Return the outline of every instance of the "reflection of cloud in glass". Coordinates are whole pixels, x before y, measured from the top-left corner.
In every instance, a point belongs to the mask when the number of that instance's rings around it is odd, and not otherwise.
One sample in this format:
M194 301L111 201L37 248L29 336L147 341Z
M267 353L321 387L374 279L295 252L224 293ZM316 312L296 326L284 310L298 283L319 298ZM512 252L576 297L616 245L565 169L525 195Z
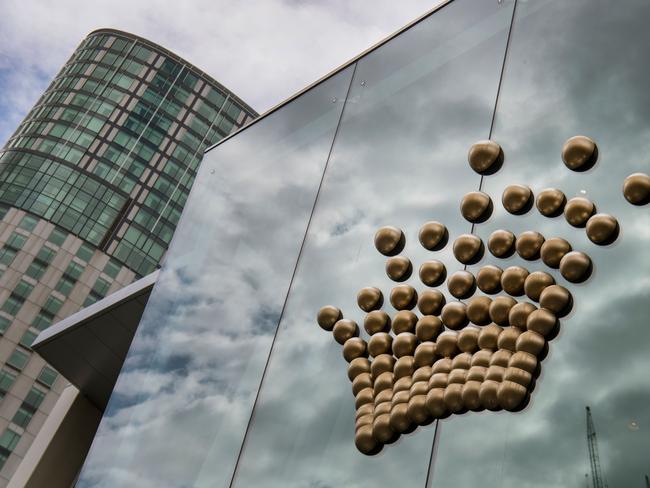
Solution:
M353 84L340 127L282 321L247 442L238 469L235 486L295 487L312 486L424 486L435 426L420 428L372 458L359 453L354 445L354 399L340 347L314 323L318 308L328 303L341 307L345 315L362 324L363 316L356 304L356 291L365 286L378 286L387 297L392 285L384 271L385 258L375 252L373 234L382 225L396 225L404 230L407 240L406 253L416 264L433 256L421 248L416 239L420 225L434 218L447 223L452 238L471 229L457 212L461 195L478 187L479 177L466 165L467 150L472 143L487 136L512 4L507 7L481 2L455 3L358 63ZM451 270L461 268L448 249L435 255L445 259ZM416 271L409 282L421 290ZM467 77L469 66L478 74Z
M78 486L226 486L229 481L269 349L341 109L330 100L345 95L352 72L349 68L207 155L176 236L169 259L154 291Z
M439 444L433 470L433 486L537 487L582 485L590 469L586 442L585 405L591 406L598 433L601 463L610 486L642 486L650 444L647 432L630 430L627 425L633 420L643 425L650 421L648 381L650 332L646 326L650 300L649 274L650 219L646 209L633 208L621 197L623 178L647 165L639 156L648 150L647 88L650 72L638 59L644 55L644 41L649 41L645 21L650 13L648 2L627 0L612 9L609 3L578 0L574 2L548 1L520 3L517 8L493 137L503 146L506 156L503 168L497 175L484 178L483 187L497 202L505 186L512 183L528 184L535 193L546 187L559 187L571 198L586 189L586 196L594 201L599 212L611 213L619 220L622 235L612 246L597 247L588 240L583 229L572 229L562 217L547 220L533 211L523 217L512 217L498 205L491 220L475 229L484 240L494 229L505 228L517 233L534 229L548 237L561 236L592 257L595 269L591 279L582 285L568 285L557 272L551 272L557 281L570 289L576 302L572 314L563 320L559 336L551 342L530 406L518 414L498 413L469 414L441 422ZM599 161L591 171L580 174L569 171L559 158L563 141L577 134L587 134L599 144ZM528 263L514 257L504 262L486 258L479 264L526 265L531 271L544 268L540 262Z

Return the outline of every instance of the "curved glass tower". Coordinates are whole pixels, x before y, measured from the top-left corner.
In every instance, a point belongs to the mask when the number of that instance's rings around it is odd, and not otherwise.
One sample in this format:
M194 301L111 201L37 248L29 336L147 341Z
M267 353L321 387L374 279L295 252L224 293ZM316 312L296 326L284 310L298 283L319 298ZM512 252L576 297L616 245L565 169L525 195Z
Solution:
M87 35L0 152L0 391L0 486L5 486L56 401L66 381L29 350L39 331L156 269L164 257L186 201L205 148L238 129L257 115L248 105L214 79L171 52L138 36L111 29L102 29Z

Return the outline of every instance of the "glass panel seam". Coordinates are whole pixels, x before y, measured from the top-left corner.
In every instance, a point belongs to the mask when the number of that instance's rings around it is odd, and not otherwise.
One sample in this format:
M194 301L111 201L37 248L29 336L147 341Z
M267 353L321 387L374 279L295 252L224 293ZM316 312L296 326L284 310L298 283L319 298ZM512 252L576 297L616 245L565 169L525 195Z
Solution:
M348 87L347 88L343 105L337 123L326 159L321 178L317 190L298 254L287 290L273 338L255 397L239 451L236 460L228 488L232 488L234 483L253 419L260 394L271 359L273 353L274 347L292 287L311 225L314 214L316 208L330 160L341 125L347 104L349 95L355 78L357 63L355 62Z
M517 0L514 0L514 3L508 30L501 68L494 102L488 135L488 139L491 139L493 131L501 90L502 83L505 71L505 66L510 45L512 31L517 5ZM425 484L425 488L432 488L433 479L432 474L434 468L435 456L439 447L438 443L442 426L439 420L435 420L435 430ZM480 174L478 191L482 190L484 175ZM470 234L473 234L475 229L475 223L471 223ZM464 265L463 269L467 270L468 265Z

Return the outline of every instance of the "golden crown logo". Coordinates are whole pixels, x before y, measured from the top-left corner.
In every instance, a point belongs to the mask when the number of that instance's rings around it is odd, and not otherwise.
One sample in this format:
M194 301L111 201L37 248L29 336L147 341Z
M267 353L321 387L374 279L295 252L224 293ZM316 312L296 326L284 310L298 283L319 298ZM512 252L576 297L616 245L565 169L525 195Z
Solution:
M397 284L389 293L390 304L398 311L391 317L382 309L383 291L372 286L358 291L357 304L366 313L363 324L370 340L361 339L358 324L344 317L340 309L330 305L322 307L316 316L321 328L333 332L334 339L342 345L356 406L355 444L362 453L372 455L407 432L441 418L469 411L498 410L518 411L525 407L532 392L550 341L558 334L561 318L571 310L573 301L570 291L545 271L530 271L521 266L511 266L504 269L491 265L482 266L475 275L465 269L447 276L445 263L432 259L420 264L419 277L426 289L418 291L408 284ZM560 189L543 189L535 197L529 186L514 184L504 190L501 201L505 210L514 215L525 214L535 206L542 216L555 217L562 214L571 226L585 228L588 237L595 245L607 245L618 239L619 227L616 217L596 212L594 203L583 197L567 198ZM549 268L557 269L568 283L584 282L592 273L592 261L585 252L574 249L568 241L560 237L547 238L533 229L516 236L508 230L497 230L488 237L487 248L494 257L504 259L516 253L526 261L540 260ZM374 237L375 249L388 258L385 269L389 278L398 283L408 280L414 268L409 258L401 255L407 238L399 228L387 226L379 229ZM562 158L568 169L579 172L592 168L599 152L594 141L584 135L569 138L562 149ZM502 147L492 141L479 141L470 148L468 160L473 170L482 175L492 174L500 169L503 159ZM487 193L476 191L464 195L460 205L461 215L471 223L485 222L493 211L493 201ZM453 243L453 255L464 266L479 263L485 252L484 242L475 234L457 236ZM646 205L650 198L650 176L638 172L625 179L623 196L633 205ZM449 234L444 224L433 221L424 224L419 231L419 243L428 251L439 251L448 244ZM446 281L449 294L458 300L447 303L444 295L437 289ZM474 296L477 288L485 294ZM421 317L412 311L417 307Z

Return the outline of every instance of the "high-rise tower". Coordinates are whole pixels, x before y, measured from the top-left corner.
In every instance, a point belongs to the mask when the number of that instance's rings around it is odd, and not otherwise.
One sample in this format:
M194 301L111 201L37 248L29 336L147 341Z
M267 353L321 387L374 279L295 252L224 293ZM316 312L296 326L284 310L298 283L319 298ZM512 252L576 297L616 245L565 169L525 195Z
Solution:
M30 346L39 331L156 269L165 254L193 182L205 148L238 129L257 115L248 105L208 75L162 47L134 35L106 28L91 33L79 46L0 152L0 390L0 486L5 486L57 399L66 381L30 350Z

